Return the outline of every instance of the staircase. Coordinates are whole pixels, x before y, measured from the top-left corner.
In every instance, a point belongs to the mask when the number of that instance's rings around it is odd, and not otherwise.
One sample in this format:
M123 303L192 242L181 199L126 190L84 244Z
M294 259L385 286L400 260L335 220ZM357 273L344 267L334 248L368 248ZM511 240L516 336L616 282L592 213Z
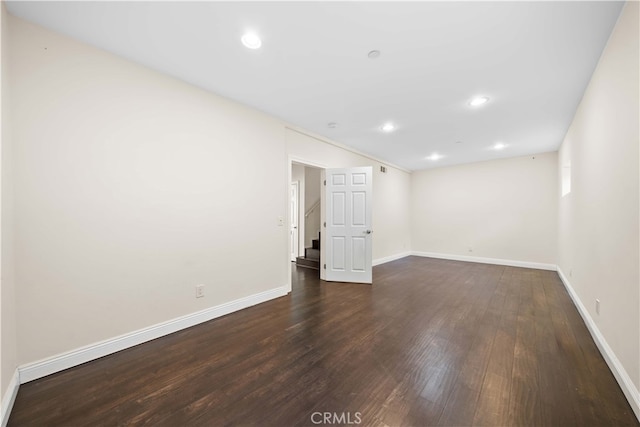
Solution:
M320 260L320 235L317 239L312 240L312 247L308 248L305 248L305 257L296 257L296 266L310 268L319 270Z

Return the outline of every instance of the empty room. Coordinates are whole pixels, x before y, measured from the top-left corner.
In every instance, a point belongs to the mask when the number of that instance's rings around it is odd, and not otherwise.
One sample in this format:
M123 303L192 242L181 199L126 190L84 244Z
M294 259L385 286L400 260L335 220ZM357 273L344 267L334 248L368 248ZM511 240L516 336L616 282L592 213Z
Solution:
M0 385L2 426L208 426L231 425L280 426L348 425L381 426L639 426L640 420L640 3L631 1L434 2L0 1Z

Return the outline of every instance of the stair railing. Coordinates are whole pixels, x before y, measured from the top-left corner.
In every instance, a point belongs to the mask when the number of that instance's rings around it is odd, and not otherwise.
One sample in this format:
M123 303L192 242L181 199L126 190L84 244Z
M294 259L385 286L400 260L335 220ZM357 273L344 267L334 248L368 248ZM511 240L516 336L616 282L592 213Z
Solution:
M306 218L320 205L321 199L320 199L315 203L314 204L310 209L305 212L305 218Z

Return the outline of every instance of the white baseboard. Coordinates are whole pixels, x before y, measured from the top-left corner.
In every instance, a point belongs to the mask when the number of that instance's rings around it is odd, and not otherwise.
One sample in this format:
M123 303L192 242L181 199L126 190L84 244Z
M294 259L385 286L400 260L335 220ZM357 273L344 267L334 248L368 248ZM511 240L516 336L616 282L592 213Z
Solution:
M400 259L411 255L411 252L404 252L402 253L393 255L381 258L376 259L372 261L372 266L375 266Z
M617 357L598 328L595 322L566 277L558 265L557 271L563 283L589 330L596 344L613 374L622 390L637 418L640 422L640 391L636 387L622 364Z
M283 286L229 302L145 328L126 334L28 364L19 367L19 380L21 384L55 373L140 344L196 325L231 313L273 299L286 295L289 291L287 286Z
M19 374L18 370L16 370L8 386L2 399L1 406L1 411L0 416L1 426L4 427L7 425L11 411L17 395L20 383L19 380Z
M470 256L425 252L412 252L411 255L425 257L452 260L470 262L489 264L502 265L517 267L556 271L557 267L555 264L550 264L524 261L490 258Z

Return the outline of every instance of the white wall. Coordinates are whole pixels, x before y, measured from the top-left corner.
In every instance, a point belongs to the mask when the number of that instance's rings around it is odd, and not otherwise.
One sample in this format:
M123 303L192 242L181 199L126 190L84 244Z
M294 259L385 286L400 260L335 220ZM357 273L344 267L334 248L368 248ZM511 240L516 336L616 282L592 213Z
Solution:
M10 60L12 177L16 189L14 199L17 308L18 363L26 364L268 290L285 288L289 282L288 227L278 227L279 218L287 218L290 158L296 157L307 163L336 167L374 165L374 258L392 257L409 250L409 205L410 173L389 166L389 174L378 175L379 162L332 144L286 129L282 121L11 16ZM195 284L206 284L205 298L195 299ZM246 268L246 259L251 259L252 268Z
M560 168L570 166L571 180L571 192L561 198L559 205L559 268L635 386L636 399L640 402L640 338L639 205L640 201L639 148L639 108L638 104L639 84L639 6L637 2L627 2L589 84L560 150ZM595 312L595 298L601 301L600 315ZM636 401L636 414L640 417Z
M286 134L287 150L290 158L325 168L336 168L366 166L373 166L373 257L374 263L397 256L410 251L410 217L409 210L410 178L411 174L395 167L387 165L387 174L380 173L380 167L383 163L365 156L342 148L318 137L287 127Z
M555 265L557 237L556 231L557 197L556 191L557 153L545 153L538 155L482 162L464 165L426 170L412 173L412 247L414 252L433 254L474 257Z
M13 229L11 164L9 114L9 77L8 73L9 37L9 16L6 11L4 2L1 2L0 37L1 62L0 71L1 76L0 97L1 118L0 123L1 177L1 247L0 252L1 256L0 293L0 389L3 403L12 390L7 390L17 367L16 310L15 287L13 263Z
M287 218L287 163L282 123L269 116L44 29L11 17L11 111L15 197L15 261L16 265L19 363L27 363L250 295L288 285L287 257L288 226L278 226L278 217ZM195 299L195 284L206 284L205 298Z

